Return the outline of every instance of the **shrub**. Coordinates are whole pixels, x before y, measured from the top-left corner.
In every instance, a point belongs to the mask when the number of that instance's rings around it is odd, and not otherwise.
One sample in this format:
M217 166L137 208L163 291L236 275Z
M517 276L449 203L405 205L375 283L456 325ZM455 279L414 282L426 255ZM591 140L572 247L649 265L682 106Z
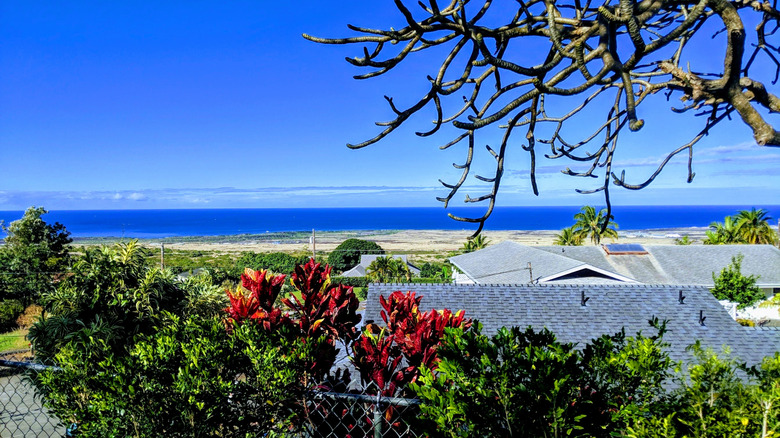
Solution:
M33 304L28 306L24 310L19 316L16 321L18 327L23 328L28 328L32 326L42 315L43 308L37 304Z
M73 274L60 283L56 290L44 294L40 299L45 311L44 316L30 327L29 336L38 359L45 361L54 357L60 349L70 343L82 342L90 338L100 338L113 348L115 353L123 353L136 339L154 332L163 321L165 314L186 315L197 313L211 314L214 309L214 290L194 280L179 282L172 272L149 266L144 249L135 240L97 249L89 249L72 267ZM224 307L224 302L218 302L219 307Z
M333 283L342 284L348 286L366 288L371 281L366 277L351 277L335 276L331 278Z
M272 333L255 324L243 324L227 334L222 318L181 318L171 315L169 322L157 332L134 345L126 355L108 354L112 348L102 340L96 339L83 344L70 344L55 357L64 369L60 372L46 371L38 376L38 387L46 396L46 405L51 412L64 420L77 422L79 437L134 436L187 437L200 436L242 437L259 436L287 425L295 412L294 402L300 398L302 387L298 377L303 374L305 359L315 342L308 343L282 332Z
M272 253L263 253L243 252L234 265L241 271L247 267L257 271L262 270L268 270L275 273L289 275L293 273L296 266L301 264L305 264L310 258L304 255L295 256L285 253L278 252Z
M342 272L351 269L359 263L361 254L385 254L385 251L379 245L374 242L351 238L346 240L336 247L328 256L327 262L335 271Z
M630 438L639 437L765 437L776 436L780 426L780 353L764 359L760 365L749 369L729 356L726 350L722 357L709 350L703 350L698 342L689 348L696 360L688 366L687 377L680 381L676 390L672 391L665 406L646 415L633 417L624 435Z
M0 332L8 331L17 327L17 319L24 310L23 304L18 300L2 300L0 303Z
M355 294L359 301L364 302L367 298L367 287L353 287L353 290Z
M666 325L653 320L658 336L629 338L622 333L593 340L580 352L571 344L557 341L554 334L545 329L537 332L532 329L502 328L492 337L484 336L478 323L470 331L448 330L437 352L441 360L436 374L424 369L418 383L411 385L422 402L423 429L432 436L504 436L527 437L552 436L612 436L631 418L652 413L663 392L663 383L669 375L672 362L663 350L662 336Z
M757 286L756 281L758 277L752 275L746 276L741 273L741 263L744 257L741 253L737 256L732 258L730 265L722 269L717 277L713 272L713 278L715 285L712 292L715 297L720 300L727 300L738 303L738 308L741 309L752 305L759 301L763 300L765 296Z
M238 288L228 292L229 304L226 315L212 316L207 312L188 312L187 300L173 311L159 310L141 319L131 308L145 310L145 295L136 291L125 293L115 285L106 291L113 303L100 303L102 312L90 324L62 337L53 352L53 360L63 368L62 372L45 371L37 376L36 384L50 410L66 422L79 423L79 436L92 437L117 436L163 436L170 437L217 436L231 437L262 436L269 432L294 432L312 406L306 402L306 394L326 377L337 356L337 342L347 346L357 337L358 302L350 287L330 284L330 269L311 261L296 268L291 280L298 293L289 298L278 299L286 276L247 269ZM38 328L37 343L42 333L57 333L56 321L48 320L51 327ZM120 321L115 313L119 309L134 316ZM104 327L99 324L103 318L118 324ZM124 337L112 336L111 332L132 334Z

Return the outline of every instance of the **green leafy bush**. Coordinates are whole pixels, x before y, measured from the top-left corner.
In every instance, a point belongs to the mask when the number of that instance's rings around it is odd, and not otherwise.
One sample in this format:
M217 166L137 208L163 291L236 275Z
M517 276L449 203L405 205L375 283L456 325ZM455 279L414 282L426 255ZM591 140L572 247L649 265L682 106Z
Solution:
M440 277L432 278L412 277L409 283L414 284L446 284L452 282L452 278L444 279Z
M289 275L293 273L296 266L307 262L310 258L305 255L294 256L286 253L277 252L273 253L265 253L243 252L235 264L240 273L245 268L250 268L254 270L268 270L275 273Z
M752 275L746 276L741 273L741 263L744 257L741 253L737 256L732 258L731 262L728 267L723 268L717 277L713 272L713 279L715 284L712 290L713 295L720 300L727 300L738 303L738 308L741 309L752 305L766 298L756 284L757 277Z
M17 327L17 318L21 315L24 310L23 304L18 300L2 300L0 303L0 332L5 332L14 328Z
M765 438L777 436L780 428L780 353L764 359L760 365L749 369L743 364L729 357L728 351L722 358L710 350L703 350L698 342L690 347L696 360L688 366L686 377L679 380L677 389L672 391L668 398L669 402L646 415L632 417L624 435L630 438L695 437L760 437Z
M493 337L484 336L478 323L470 331L448 330L437 352L441 360L436 374L424 369L418 382L411 385L422 402L423 429L432 436L486 437L491 436L533 437L548 436L608 436L619 431L629 419L650 413L662 399L664 382L669 375L672 362L663 350L662 337L666 324L654 322L659 335L650 337L626 337L624 333L602 337L585 346L581 352L575 349L573 344L557 342L554 334L545 329L537 333L534 329L503 328Z
M29 336L38 359L46 361L54 357L61 348L70 343L81 342L90 338L101 338L119 354L138 337L154 332L167 312L176 315L183 315L201 312L214 314L216 308L224 307L226 301L220 291L213 288L189 286L177 280L172 272L149 266L145 257L146 251L134 240L107 247L87 250L83 256L74 263L72 274L59 284L56 290L45 293L40 299L45 311L44 317L31 326Z
M62 371L44 371L34 379L48 409L64 421L78 424L80 437L126 436L142 437L153 436L178 437L207 436L235 437L264 436L270 432L294 432L304 419L304 413L317 407L305 401L312 386L323 381L337 357L337 342L346 347L357 337L358 302L350 288L330 283L330 269L311 261L295 269L291 282L299 293L290 298L279 297L286 276L247 269L236 292L228 291L229 304L226 311L214 316L211 304L201 302L212 288L185 283L176 306L165 301L173 295L148 290L149 276L157 270L145 270L142 256L139 265L123 263L136 257L121 247L118 253L104 248L98 276L91 271L79 271L64 289L76 299L74 312L64 314L58 308L57 318L44 319L33 340ZM154 277L163 288L170 286L162 278ZM44 334L51 334L55 341L43 340ZM76 322L71 326L66 314Z
M352 277L334 276L332 278L332 282L338 284L342 284L346 286L359 287L366 288L372 282L366 277Z
M375 242L351 238L346 240L336 247L328 256L327 262L332 268L338 272L342 272L350 269L357 265L360 261L361 254L375 254L382 255L386 252Z
M217 317L182 318L170 314L167 323L157 332L137 343L124 355L110 354L111 346L99 339L68 345L55 357L63 368L61 372L45 371L38 376L38 387L46 396L46 407L58 417L77 423L79 437L131 436L136 437L179 437L212 436L231 437L262 436L269 431L284 428L296 413L295 401L301 399L303 388L299 379L304 372L305 360L317 344L314 340L306 342L284 331L272 333L255 324L243 324L227 334L223 320ZM92 366L83 366L94 361Z
M452 278L452 266L446 263L430 262L425 262L421 267L420 277L439 280L439 282L451 282Z

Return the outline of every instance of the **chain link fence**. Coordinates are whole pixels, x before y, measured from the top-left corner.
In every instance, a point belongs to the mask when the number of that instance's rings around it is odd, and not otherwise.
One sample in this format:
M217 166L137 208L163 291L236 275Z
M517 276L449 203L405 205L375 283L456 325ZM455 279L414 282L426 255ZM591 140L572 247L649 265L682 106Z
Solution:
M305 401L306 411L306 422L303 436L314 438L415 438L423 436L415 431L414 424L419 415L419 400L396 397L383 397L364 390L358 393L341 393L322 391L311 392L311 399Z
M66 428L56 417L50 416L42 404L27 373L35 371L45 366L28 362L31 358L29 350L7 352L0 354L0 438L30 437L35 438L59 438L64 436Z
M423 436L414 430L414 422L419 416L419 401L413 398L383 397L370 387L340 392L320 390L312 391L302 405L304 422L302 430L295 438L416 438ZM50 416L42 404L29 377L31 373L47 367L30 362L29 351L0 353L0 438L22 437L45 438L59 438L69 436L66 432L67 426L54 416Z

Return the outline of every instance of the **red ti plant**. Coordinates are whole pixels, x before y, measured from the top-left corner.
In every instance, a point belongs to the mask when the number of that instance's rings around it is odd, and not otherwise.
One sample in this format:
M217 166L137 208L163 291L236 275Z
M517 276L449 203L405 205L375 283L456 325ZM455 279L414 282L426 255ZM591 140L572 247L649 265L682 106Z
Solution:
M300 328L307 337L317 338L324 335L333 340L340 339L346 344L355 339L358 335L356 326L362 318L357 313L359 302L351 287L330 284L330 276L331 268L320 264L311 259L308 263L296 267L292 277L292 283L300 293L300 297L293 295L291 299L283 299L282 302L290 309Z
M287 316L282 314L281 310L274 307L274 303L280 291L285 279L285 275L272 275L265 271L255 271L247 267L241 277L242 286L237 287L234 293L229 290L225 290L230 300L230 306L224 310L228 313L227 329L232 329L234 324L241 324L249 319L261 324L267 330L273 330L288 322Z
M358 335L356 326L362 318L357 313L359 302L351 287L330 284L331 267L322 265L311 259L306 264L297 266L292 276L292 283L300 293L300 298L294 294L291 299L281 300L291 311L291 315L305 339L319 339L324 337L325 342L312 363L310 370L315 377L322 377L329 371L335 361L336 355L335 342L340 339L346 348Z
M383 308L381 316L387 326L387 336L377 338L367 332L354 345L354 363L360 371L364 383L371 381L378 385L384 395L394 395L395 389L405 387L408 383L416 381L423 366L433 370L437 368L439 360L436 351L443 337L445 329L449 327L470 328L471 320L465 319L463 310L453 314L450 310L422 312L418 309L422 297L410 292L395 291L386 299L380 296L380 303ZM397 370L402 358L406 367Z
M434 309L428 312L414 314L419 316L416 320L413 318L403 322L400 327L394 334L394 340L401 350L408 365L403 371L408 382L415 382L419 376L422 366L434 371L438 366L437 349L444 335L444 330L449 327L459 327L464 329L470 327L471 321L464 318L465 312L462 310L455 314L448 310L438 311Z
M394 396L397 388L404 385L404 374L397 370L402 358L398 347L394 344L392 336L387 336L383 328L380 333L374 334L367 330L353 345L353 362L361 374L361 378L364 383L373 382L383 396Z
M312 340L318 343L311 362L307 364L309 375L318 380L323 378L330 370L336 358L336 341L341 340L347 347L358 335L356 326L362 318L357 313L359 302L351 287L330 284L331 267L318 264L312 258L307 264L297 266L291 280L300 294L280 301L289 309L289 313L282 313L282 309L274 306L285 279L285 275L273 275L265 271L257 271L247 268L241 277L241 285L235 292L227 291L231 306L225 309L228 314L227 326L230 331L235 325L250 320L257 322L266 330L275 331L283 325L294 327L295 335L306 341Z

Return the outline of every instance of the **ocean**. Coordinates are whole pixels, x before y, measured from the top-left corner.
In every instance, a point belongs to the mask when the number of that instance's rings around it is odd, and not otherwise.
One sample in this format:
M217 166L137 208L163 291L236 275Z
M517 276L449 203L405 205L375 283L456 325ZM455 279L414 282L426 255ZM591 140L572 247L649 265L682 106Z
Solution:
M451 220L447 215L448 211L458 215L480 215L483 210L475 208L455 208L449 209L426 207L422 208L337 208L277 209L187 209L165 210L53 210L43 217L48 223L60 222L76 237L102 237L157 238L177 236L203 236L249 234L290 231L318 231L424 229L475 230L477 225ZM613 206L613 213L620 230L656 229L694 227L706 227L713 221L723 221L724 217L753 206ZM581 207L570 206L566 207L496 207L484 230L557 230L573 225L573 217ZM8 223L21 217L23 211L0 211L0 219ZM780 205L755 206L766 209L773 219L771 224L775 228L780 211Z

